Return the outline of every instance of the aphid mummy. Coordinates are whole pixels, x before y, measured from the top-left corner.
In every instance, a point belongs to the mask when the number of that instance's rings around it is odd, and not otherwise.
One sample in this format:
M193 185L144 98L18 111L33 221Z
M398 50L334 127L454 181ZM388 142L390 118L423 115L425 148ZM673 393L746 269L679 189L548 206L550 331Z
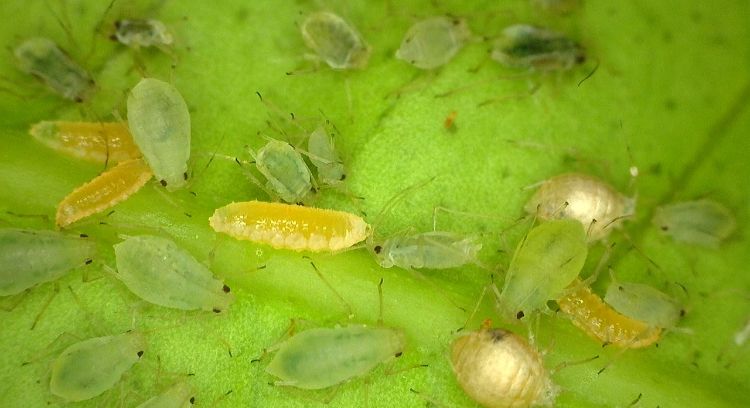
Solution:
M115 21L115 31L112 38L125 45L133 48L157 46L170 46L173 42L173 38L165 24L160 21L152 19L135 19L131 20L126 19Z
M210 225L215 231L225 233L237 239L263 243L278 249L288 249L298 251L331 252L345 249L368 238L369 226L361 217L344 212L285 204L250 201L229 204L216 210L209 220Z
M59 152L81 159L98 163L113 162L119 162L140 157L141 153L135 145L128 129L123 123L115 122L75 122L53 121L43 121L33 125L30 130L30 134L38 141Z
M443 269L459 267L471 263L477 263L477 255L483 245L477 241L476 237L467 236L455 233L438 231L417 234L391 237L377 244L369 243L369 247L381 267L388 268L395 266L406 269Z
M193 388L188 384L184 382L179 382L168 389L168 390L161 394L153 397L139 405L135 408L189 408L193 405L192 401L194 394Z
M255 153L251 152L258 170L267 180L267 187L284 201L290 203L296 203L303 202L305 197L312 191L311 173L300 153L288 143L276 140L271 140Z
M361 69L366 67L372 49L364 41L358 32L350 24L334 13L321 11L308 15L300 27L303 39L307 46L314 51L316 55L332 68L337 69Z
M308 151L310 155L310 160L317 170L317 178L320 183L324 185L333 186L341 185L346 177L346 175L343 163L336 150L332 139L326 131L324 127L319 127L308 136Z
M77 64L51 40L44 38L29 38L15 49L14 54L19 64L21 70L36 77L57 93L67 99L78 102L82 102L88 98L94 87L94 82L86 71Z
M666 294L648 285L635 283L613 281L609 286L605 294L604 301L620 313L628 317L645 323L653 327L668 329L676 326L685 310L677 301Z
M509 67L533 69L544 71L567 70L584 62L586 58L584 50L581 45L560 33L546 29L523 24L516 24L503 29L502 35L494 42L491 58Z
M559 391L544 366L542 356L526 341L514 333L501 329L492 329L485 328L460 337L453 342L451 356L452 367L458 383L469 396L485 408L516 408L538 406L552 406Z
M709 247L717 247L735 231L737 226L735 218L727 208L717 202L707 199L681 202L658 207L652 221L662 232L676 241Z
M606 183L592 176L576 173L568 173L553 177L543 182L535 193L525 205L525 211L538 217L543 220L560 219L564 218L578 220L587 230L589 242L606 238L610 231L621 226L623 218L633 215L635 208L635 200L624 196Z
M284 342L265 371L280 379L276 384L306 389L320 389L329 387L368 373L379 364L401 354L405 346L404 334L400 330L378 327L369 327L362 325L353 325L345 327L309 329L295 335Z
M532 313L547 310L547 302L556 299L563 294L565 289L576 279L584 265L587 254L587 245L583 226L575 220L554 220L535 226L519 244L510 263L502 291L497 298L497 310L507 320L519 319Z
M95 255L96 245L89 240L52 231L11 229L0 229L0 296L14 295L41 283L56 280L71 269L82 266Z
M79 187L65 197L58 205L56 216L56 224L60 227L65 227L81 219L103 211L123 201L143 187L152 177L151 169L139 158L122 162Z
M121 378L123 374L139 361L146 347L146 341L141 334L133 332L118 335L92 338L76 343L64 350L61 354L53 363L51 371L50 391L55 395L71 402L87 400L99 395L112 388Z
M187 163L190 156L191 132L190 117L186 103L176 88L168 83L151 78L144 78L132 89L127 99L128 121L129 128L135 142L155 176L170 191L176 190L186 185Z
M145 235L128 237L124 242L114 245L117 267L117 277L137 296L156 305L185 310L204 310L218 313L227 309L234 299L227 286L215 277L209 269L199 262L188 252L182 249L169 239Z
M465 20L453 17L443 16L429 18L418 22L409 28L395 56L400 59L418 68L428 70L437 68L447 63L459 52L471 35Z
M649 346L659 340L661 332L660 328L650 326L646 323L626 316L614 310L579 280L576 280L570 287L576 289L557 300L560 309L570 317L573 324L591 337L605 344L612 344L619 347L628 348L640 348Z

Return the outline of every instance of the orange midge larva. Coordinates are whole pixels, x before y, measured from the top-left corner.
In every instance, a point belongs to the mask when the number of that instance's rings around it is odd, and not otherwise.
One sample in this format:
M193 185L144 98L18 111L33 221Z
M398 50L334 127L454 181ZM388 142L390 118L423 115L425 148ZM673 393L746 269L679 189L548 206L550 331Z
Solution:
M596 241L605 238L613 228L618 228L624 217L634 215L635 200L625 196L600 179L588 175L577 173L568 173L553 177L542 182L538 189L525 206L525 211L531 214L536 214L539 218L544 220L566 218L579 220L587 229L589 241Z
M140 151L134 143L126 124L117 122L77 122L55 121L43 121L33 125L29 132L36 140L57 151L73 157L98 163L113 162L119 162L140 157Z
M616 311L604 302L601 297L592 292L590 288L582 284L581 280L577 280L570 286L573 288L578 287L575 291L561 298L557 302L563 312L570 316L572 323L591 337L604 343L626 348L640 348L649 346L659 340L661 332L660 328L650 326L645 322L630 318Z
M559 389L552 381L543 363L542 356L526 340L511 332L501 329L482 328L482 329L458 338L453 342L451 356L452 367L458 383L466 393L483 407L494 408L516 408L538 406L553 406Z
M60 227L65 227L76 221L109 208L126 199L145 185L152 176L152 172L146 163L139 158L122 162L79 187L65 197L58 205L56 216L56 224Z
M348 248L366 239L370 229L367 223L359 216L345 212L278 203L272 203L256 201L232 203L217 209L209 219L209 223L215 231L225 233L237 239L246 240L267 244L275 248L316 252L336 251Z

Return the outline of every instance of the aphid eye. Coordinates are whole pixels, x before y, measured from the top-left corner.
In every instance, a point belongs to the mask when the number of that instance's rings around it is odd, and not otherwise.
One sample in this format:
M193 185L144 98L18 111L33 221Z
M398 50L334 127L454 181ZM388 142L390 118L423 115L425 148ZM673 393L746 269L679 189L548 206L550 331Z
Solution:
M83 98L79 97L75 97L74 101L77 103L81 103L83 102Z
M80 234L78 235L82 238L88 238L88 235L86 234Z
M214 308L211 310L215 313L221 313L221 310L218 308Z
M402 352L397 352L394 356L394 357L398 358L402 356Z
M167 186L167 184L166 180L162 180L161 179L160 184L165 187Z
M618 286L618 288L620 291L624 291L625 290L622 286Z
M195 402L195 397L191 397L189 401L191 403L189 404L194 404Z
M519 311L518 313L517 311L516 317L518 320L522 319L525 315L523 311Z
M681 309L680 312L680 317L684 317L686 315L686 311L685 309Z
M229 293L230 292L230 288L226 285L223 285L223 290L225 293Z
M664 231L668 231L669 229L669 227L665 225L663 226L661 226L661 230Z
M143 356L142 355L144 354L144 351L139 351L138 350L137 355L139 358Z
M382 250L382 246L378 245L373 248L373 249L376 254L380 254L380 253Z
M340 178L341 182L342 181L346 179L346 174L342 174Z
M188 173L186 172L184 172L183 175L184 180L188 180Z
M117 39L116 35L113 34L109 36L109 39L113 41L117 41Z
M122 23L121 20L118 20L114 22L115 28L118 28L119 29Z
M93 261L92 259L88 259L85 261L85 265L86 263L87 265L92 263Z

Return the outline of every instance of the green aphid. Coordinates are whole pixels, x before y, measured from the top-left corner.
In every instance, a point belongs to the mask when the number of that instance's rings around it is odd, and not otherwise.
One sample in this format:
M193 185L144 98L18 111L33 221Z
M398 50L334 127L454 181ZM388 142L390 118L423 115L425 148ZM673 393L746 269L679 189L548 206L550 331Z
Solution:
M691 244L714 248L717 247L735 231L737 226L736 221L729 209L714 201L707 199L681 202L658 207L651 222L664 233L676 241Z
M612 281L603 300L616 310L626 316L646 323L652 327L669 329L675 327L684 313L684 309L676 300L664 293L648 285L635 283Z
M295 148L288 143L272 139L256 152L250 151L258 170L267 179L266 188L270 195L275 195L287 203L300 203L310 194L313 188L311 172L301 155ZM260 185L258 181L251 177L252 180Z
M194 390L190 385L184 382L179 382L161 394L151 398L139 405L135 408L188 408L192 407L195 399L194 396Z
M546 29L523 24L516 24L503 29L502 35L494 42L491 58L509 67L533 69L541 71L558 71L570 69L576 65L582 64L586 59L585 51L581 45L575 41L560 33Z

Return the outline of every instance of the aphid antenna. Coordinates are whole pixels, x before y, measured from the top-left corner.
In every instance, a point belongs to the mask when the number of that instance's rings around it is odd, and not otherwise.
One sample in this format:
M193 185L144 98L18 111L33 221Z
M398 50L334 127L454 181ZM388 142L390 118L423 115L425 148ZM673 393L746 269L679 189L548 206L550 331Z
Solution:
M584 77L578 82L577 87L580 87L583 83L584 82L592 77L597 71L600 65L600 61L597 57L596 62L594 68Z
M75 39L72 32L72 24L68 12L66 2L65 0L58 0L60 7L59 12L56 12L51 5L52 4L47 3L48 10L64 33L68 41L70 46L77 49L78 47L77 41Z
M442 408L449 407L446 405L432 397L424 393L413 388L410 388L409 391L416 395L420 398L426 402L426 406Z
M493 215L457 210L442 206L435 206L433 209L433 231L437 231L437 220L438 212L443 212L454 215L471 217L476 218L497 221L508 222L508 218Z
M637 405L641 399L643 394L641 393L639 393L637 397L632 401L628 404L628 407L633 407Z
M478 103L476 106L478 107L482 107L497 103L518 99L523 99L530 96L534 95L541 85L538 83L533 83L535 84L526 91L505 95L495 98L491 98Z
M302 256L309 261L316 274L341 303L347 313L347 317L350 321L354 316L353 310L351 306L343 297L333 286L325 277L315 264L311 258L307 256Z
M560 363L556 366L550 369L550 375L554 375L560 371L569 367L585 364L592 362L600 358L599 354L595 356L579 360L569 361L565 361Z
M438 176L434 176L426 180L413 184L397 193L392 197L386 203L375 217L375 221L371 225L371 231L375 231L381 224L384 221L385 215L393 209L397 203L405 198L407 194L417 190L433 182Z

